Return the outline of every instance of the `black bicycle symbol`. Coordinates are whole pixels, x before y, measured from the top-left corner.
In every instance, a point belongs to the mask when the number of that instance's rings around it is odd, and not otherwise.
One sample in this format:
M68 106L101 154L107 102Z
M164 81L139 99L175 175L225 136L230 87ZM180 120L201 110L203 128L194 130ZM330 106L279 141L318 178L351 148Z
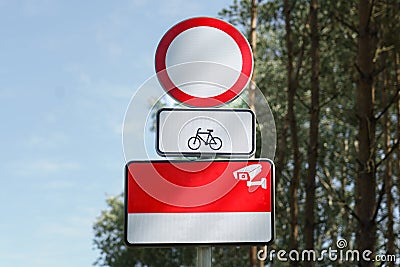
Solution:
M201 132L201 128L198 128L198 129L195 136L190 137L188 140L188 147L192 150L197 150L201 146L201 142L203 141L205 145L209 145L209 147L213 150L219 150L222 146L222 140L218 137L212 136L213 129L209 129L208 128L206 132ZM206 139L203 139L202 135L203 136L207 135Z

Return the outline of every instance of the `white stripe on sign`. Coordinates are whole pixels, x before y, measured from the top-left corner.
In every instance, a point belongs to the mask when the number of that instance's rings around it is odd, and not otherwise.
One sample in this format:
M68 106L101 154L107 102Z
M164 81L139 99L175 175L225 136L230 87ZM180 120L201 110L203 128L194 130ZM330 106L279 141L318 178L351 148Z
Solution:
M158 243L159 244L181 244L234 243L248 242L259 243L266 243L272 240L274 234L271 232L272 216L272 212L223 212L221 213L132 213L128 214L127 221L128 226L127 241L133 245L138 244L142 245Z
M163 156L174 155L208 154L227 155L250 155L254 153L255 149L255 117L253 112L248 109L178 109L164 108L159 111L157 115L157 150L159 154Z

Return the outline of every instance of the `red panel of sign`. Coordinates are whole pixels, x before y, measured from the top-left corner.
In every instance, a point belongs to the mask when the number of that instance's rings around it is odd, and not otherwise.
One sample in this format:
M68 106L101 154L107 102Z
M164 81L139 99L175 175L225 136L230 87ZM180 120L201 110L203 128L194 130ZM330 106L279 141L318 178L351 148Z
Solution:
M271 161L264 159L253 160L177 161L140 161L128 163L126 169L126 190L125 194L126 222L125 241L130 245L212 244L238 243L257 244L264 244L272 241L274 232L274 189L274 167Z

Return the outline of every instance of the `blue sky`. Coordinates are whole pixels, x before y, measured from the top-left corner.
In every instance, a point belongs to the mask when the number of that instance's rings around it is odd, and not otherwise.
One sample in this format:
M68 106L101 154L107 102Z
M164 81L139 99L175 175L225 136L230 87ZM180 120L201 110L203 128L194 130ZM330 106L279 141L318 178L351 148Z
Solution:
M0 118L2 127L0 133L0 262L2 267L51 266L91 266L98 255L92 244L92 225L102 209L106 208L105 200L107 196L118 194L123 191L123 175L124 159L122 149L122 126L124 114L131 97L139 86L154 73L154 53L159 40L170 27L183 19L195 16L217 16L218 11L234 2L230 0L213 1L188 0L148 1L144 0L104 1L28 0L0 0Z

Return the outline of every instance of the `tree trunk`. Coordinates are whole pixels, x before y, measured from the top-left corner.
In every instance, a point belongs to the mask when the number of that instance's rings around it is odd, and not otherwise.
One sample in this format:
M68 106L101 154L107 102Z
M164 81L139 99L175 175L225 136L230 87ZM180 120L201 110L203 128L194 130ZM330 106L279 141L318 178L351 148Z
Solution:
M372 5L370 0L359 0L359 22L358 29L359 33L358 40L358 46L357 65L359 73L359 77L357 87L357 117L359 122L358 143L358 152L357 159L359 164L356 177L355 186L356 191L355 200L357 219L358 221L356 239L357 239L357 248L361 251L369 250L374 252L376 237L376 227L375 216L376 194L375 165L375 120L373 110L374 99L373 76L373 60L375 49L374 35L371 15ZM373 266L373 262L361 259L360 266Z
M298 194L300 175L300 156L297 132L297 123L294 108L294 100L297 88L297 84L293 66L293 42L291 26L291 13L289 0L284 0L284 10L286 34L286 46L288 58L287 59L288 94L287 100L288 102L288 117L293 153L293 175L290 187L290 225L291 227L290 242L289 246L291 250L298 250L298 233L299 229L298 222L298 215L299 211L297 194ZM292 266L296 266L296 263L292 262Z
M256 50L257 38L256 29L257 23L256 25L257 19L257 5L256 0L252 0L251 5L251 24L249 37L250 45L252 49L253 53L254 66L255 66L256 54ZM249 88L249 106L251 110L255 112L255 93L256 87L255 83L256 79L256 71L254 67L253 71ZM250 249L249 253L250 267L257 267L258 260L257 257L257 246L251 246Z
M395 80L398 87L400 84L400 71L399 67L400 61L400 55L398 51L395 51L394 56L395 54L395 72L396 78ZM400 93L398 93L397 100L397 128L397 136L396 136L398 143L400 140ZM400 162L399 157L400 159L400 145L398 145L397 150L397 192L400 192ZM397 194L398 200L398 204L397 202L398 208L398 212L400 215L400 200L399 193Z
M385 155L389 155L385 162L384 176L385 192L386 196L387 216L387 229L386 234L387 242L386 246L387 250L387 254L393 255L395 254L394 233L394 208L392 190L393 183L392 182L392 164L390 152L389 152L391 144L390 129L390 121L388 116L388 112L385 112L383 119L384 119L384 149ZM383 72L383 80L384 84L383 91L383 100L384 106L389 105L388 101L389 97L388 87L389 85L387 71ZM390 267L394 267L394 262L389 262L388 265Z
M316 184L315 180L318 155L319 119L319 112L320 108L319 103L319 72L320 68L319 64L319 39L318 20L317 16L318 12L318 0L312 0L310 4L310 16L311 38L311 99L310 122L309 137L308 160L308 175L305 182L306 192L305 215L305 224L304 228L305 242L305 248L310 250L314 249L314 231L315 225L314 221L315 215L315 190ZM305 266L314 266L315 262L305 262Z
M256 57L257 35L256 29L257 25L257 5L256 0L252 0L251 5L251 21L249 38L251 49L252 47L253 54L254 66L255 66ZM255 110L255 92L256 88L255 84L256 78L256 68L254 67L251 79L251 82L249 88L249 106L254 112Z

